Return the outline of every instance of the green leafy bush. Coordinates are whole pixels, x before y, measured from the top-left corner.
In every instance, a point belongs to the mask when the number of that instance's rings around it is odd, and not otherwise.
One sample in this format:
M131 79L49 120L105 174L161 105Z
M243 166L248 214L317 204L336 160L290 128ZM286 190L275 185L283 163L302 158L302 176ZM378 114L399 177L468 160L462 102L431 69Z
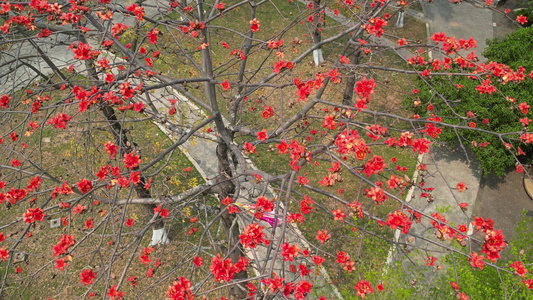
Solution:
M459 140L466 146L472 149L481 163L485 174L493 171L498 175L503 175L509 167L514 165L516 161L514 155L518 155L518 146L527 154L518 157L522 163L530 163L533 152L533 147L520 142L520 134L526 130L519 120L524 117L533 118L531 110L525 115L518 108L518 104L525 102L531 104L533 85L533 80L528 74L533 68L533 28L522 28L501 40L495 39L488 42L489 47L482 53L488 59L487 63L492 61L504 64L516 71L521 67L525 68L525 80L518 82L513 81L505 83L492 75L490 84L498 88L497 92L480 94L475 88L489 78L485 76L473 77L447 77L437 76L426 79L429 85L419 79L418 86L420 91L417 96L422 103L413 108L413 112L423 117L432 114L442 117L444 122L451 124L463 126L474 126L487 132L450 128L444 128L439 140L455 146ZM516 134L498 135L487 133L489 131L497 133L514 132ZM504 142L512 145L508 152L503 146ZM412 106L413 98L408 98L405 103ZM452 72L463 72L457 66ZM428 105L433 105L433 110L428 112ZM507 99L501 95L508 95Z

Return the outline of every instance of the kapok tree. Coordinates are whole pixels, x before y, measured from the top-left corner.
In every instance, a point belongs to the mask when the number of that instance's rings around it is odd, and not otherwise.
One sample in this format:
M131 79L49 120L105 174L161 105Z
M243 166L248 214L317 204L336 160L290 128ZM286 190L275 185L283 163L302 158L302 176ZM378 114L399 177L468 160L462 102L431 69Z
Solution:
M354 2L240 1L229 2L145 1L73 1L53 3L36 0L28 2L1 3L2 37L0 120L0 201L3 205L0 240L1 294L17 297L65 299L78 297L180 299L210 298L257 299L267 296L340 298L340 292L362 296L386 289L389 283L366 277L376 265L384 275L389 249L407 249L410 237L426 238L409 229L421 220L429 222L436 236L427 240L445 251L470 259L473 268L491 267L533 287L521 260L505 266L495 264L507 243L490 219L476 218L473 224L483 234L480 238L447 221L447 215L431 213L410 204L405 197L409 190L424 191L420 197L430 198L431 189L412 175L427 170L417 155L427 153L442 129L481 130L460 124L444 122L429 110L414 116L400 105L404 97L417 97L412 79L433 77L480 76L502 79L522 71L508 68L491 68L476 61L474 53L465 58L456 53L461 49L470 51L476 41L442 35L425 45L407 36L392 40L386 35L388 22L397 9L404 9L409 1L399 1L400 8L390 6L391 1ZM462 66L457 73L426 68L428 51L443 52L448 58L434 63L445 69ZM529 133L522 132L521 143L530 143ZM434 265L433 253L427 253L428 266ZM520 134L487 132L499 136ZM464 297L459 288L450 292Z

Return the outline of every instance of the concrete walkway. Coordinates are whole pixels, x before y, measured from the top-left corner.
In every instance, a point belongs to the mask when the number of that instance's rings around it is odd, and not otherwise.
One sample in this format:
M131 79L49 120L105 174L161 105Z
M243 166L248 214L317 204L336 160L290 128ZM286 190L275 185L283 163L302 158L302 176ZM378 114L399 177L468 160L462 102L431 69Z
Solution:
M476 200L479 189L482 172L480 164L471 151L467 150L466 154L460 146L454 149L436 146L431 148L431 152L423 156L422 163L427 166L427 171L419 177L418 182L425 182L424 188L434 188L433 192L416 188L411 199L405 199L416 209L422 211L428 215L439 213L445 217L455 227L464 224L468 226L472 219L473 208L476 204ZM414 223L408 235L402 235L400 241L405 242L411 247L418 250L408 256L424 266L427 256L437 257L441 261L447 253L443 248L427 241L425 239L436 241L436 231L428 218L422 218L422 222ZM455 186L463 181L467 189L461 192ZM463 210L460 206L461 202L468 205L467 210ZM421 197L422 192L430 193L431 197ZM414 240L406 239L411 235L415 236ZM439 242L443 244L449 244L444 240Z
M430 36L437 32L445 32L447 36L455 36L458 41L459 38L468 39L472 36L477 42L477 48L474 49L481 62L487 60L481 55L483 51L487 46L486 40L496 37L502 38L516 29L516 25L508 18L489 9L484 9L480 7L476 7L467 2L454 4L449 1L434 1L428 4L424 0L423 5L430 31ZM498 11L503 12L505 8L510 8L516 5L516 0L509 0L503 6L498 8ZM434 58L442 58L442 54L434 53ZM466 56L467 52L462 51L461 54Z
M526 194L523 184L524 173L521 174L516 172L515 168L510 168L505 177L490 176L482 176L480 184L480 189L477 196L476 205L473 209L474 215L493 219L495 223L495 228L502 229L503 233L507 240L511 240L514 237L516 226L523 216L522 213L525 209L529 217L533 217L533 200Z

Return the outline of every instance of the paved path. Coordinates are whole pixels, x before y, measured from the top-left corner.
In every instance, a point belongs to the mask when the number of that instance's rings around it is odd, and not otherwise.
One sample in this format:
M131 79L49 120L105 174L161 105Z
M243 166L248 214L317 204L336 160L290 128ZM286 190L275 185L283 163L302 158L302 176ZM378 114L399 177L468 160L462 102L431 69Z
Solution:
M476 52L481 62L486 60L481 54L487 46L486 40L496 37L503 37L516 29L516 26L507 18L489 9L483 9L479 7L475 7L466 2L458 4L454 4L444 0L439 0L428 4L424 2L423 5L430 30L430 36L437 32L444 32L449 36L455 36L457 40L460 38L467 39L472 36L477 42ZM497 10L502 11L506 8L513 6L516 1L511 0L502 7ZM434 58L441 58L441 54L435 53ZM467 55L464 51L460 54Z
M481 180L480 190L477 196L476 205L473 211L475 216L483 216L495 220L495 228L502 229L503 233L507 240L512 239L514 235L516 226L521 219L523 210L528 211L528 216L533 217L533 200L527 195L523 186L523 179L525 175L516 172L515 168L511 168L505 177L487 176L483 176Z
M435 188L430 193L433 201L429 202L427 197L421 197L422 189L415 189L412 199L405 199L416 209L423 211L427 214L440 213L452 224L456 226L463 224L467 225L471 222L473 209L476 203L482 172L480 164L471 151L467 151L468 157L460 146L454 149L442 147L432 147L430 154L424 154L422 161L427 167L427 172L418 179L419 184L423 179L426 188ZM416 249L423 249L423 251L414 252L409 256L420 264L425 264L426 257L430 255L439 258L439 263L446 254L442 248L427 242L424 238L434 241L436 231L427 218L423 218L422 222L413 224L409 234L418 237L406 243ZM463 181L468 189L460 192L456 188L457 184ZM466 203L470 206L464 212L458 204ZM402 235L400 241L405 242L406 235ZM447 244L444 240L440 243Z

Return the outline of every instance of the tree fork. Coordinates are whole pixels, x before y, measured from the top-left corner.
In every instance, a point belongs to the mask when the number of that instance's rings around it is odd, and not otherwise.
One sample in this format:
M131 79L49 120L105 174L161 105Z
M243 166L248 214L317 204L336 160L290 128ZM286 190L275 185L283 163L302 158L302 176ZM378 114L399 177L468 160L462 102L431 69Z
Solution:
M114 109L105 103L102 108L103 113L111 127L112 134L114 135L116 141L120 147L120 151L122 155L125 154L130 153L134 150L125 133L121 125L116 117ZM140 183L134 186L135 191L140 198L152 198L151 194L148 189L143 188L147 181L143 174L141 174L140 179ZM162 217L158 217L152 227L153 230L160 230L164 228ZM147 204L143 206L147 212L150 217L154 214L154 208L156 208L156 204ZM134 168L133 167L132 171L140 170L138 166Z

